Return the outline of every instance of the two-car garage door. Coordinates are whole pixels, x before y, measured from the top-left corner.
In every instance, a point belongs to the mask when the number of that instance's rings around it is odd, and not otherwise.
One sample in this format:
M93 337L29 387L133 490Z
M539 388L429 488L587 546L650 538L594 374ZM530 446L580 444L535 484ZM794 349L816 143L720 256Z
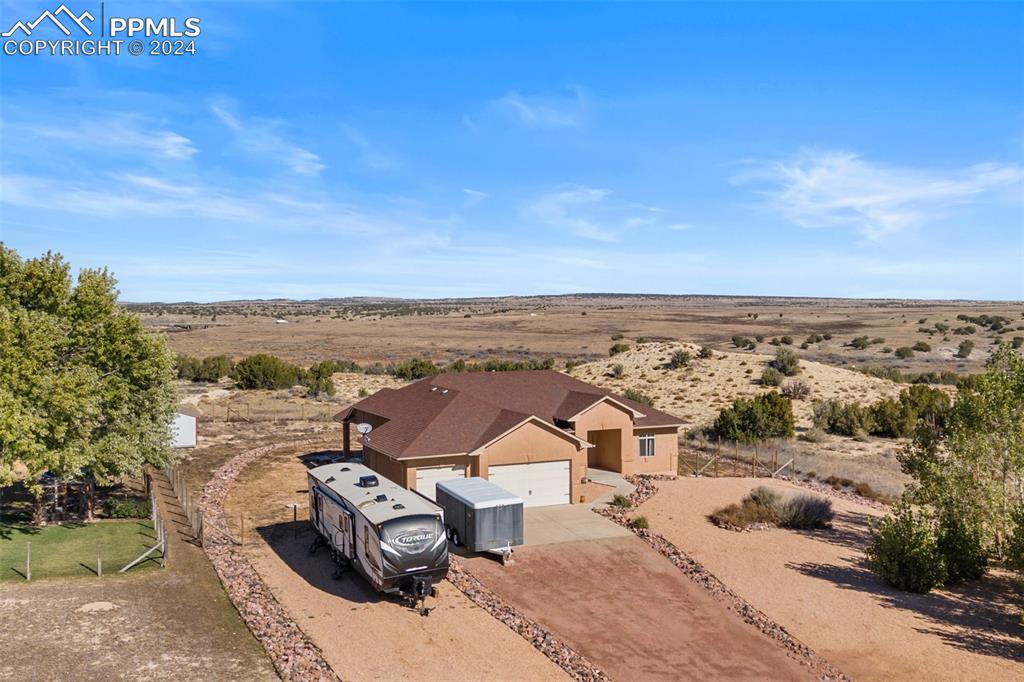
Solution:
M496 485L522 498L526 507L570 504L570 463L567 459L562 461L540 462L525 464L497 465L488 467L488 479Z
M416 469L416 491L432 500L436 500L436 482L458 478L464 478L466 475L466 467L461 465L459 466L447 466Z

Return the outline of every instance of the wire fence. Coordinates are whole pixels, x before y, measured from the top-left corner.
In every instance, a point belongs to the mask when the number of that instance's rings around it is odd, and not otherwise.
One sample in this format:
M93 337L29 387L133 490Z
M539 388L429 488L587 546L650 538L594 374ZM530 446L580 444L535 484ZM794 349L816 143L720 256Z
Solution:
M192 541L200 546L204 545L204 513L197 500L188 489L182 472L176 466L169 466L164 472L187 520L192 533Z
M678 473L682 475L720 477L766 477L791 476L795 474L794 465L796 455L789 441L781 439L752 444L721 441L710 441L702 436L696 439L682 442L679 450Z
M255 405L242 403L231 405L203 405L203 420L225 422L272 422L315 421L326 422L331 421L341 408L337 405L302 404L294 405Z

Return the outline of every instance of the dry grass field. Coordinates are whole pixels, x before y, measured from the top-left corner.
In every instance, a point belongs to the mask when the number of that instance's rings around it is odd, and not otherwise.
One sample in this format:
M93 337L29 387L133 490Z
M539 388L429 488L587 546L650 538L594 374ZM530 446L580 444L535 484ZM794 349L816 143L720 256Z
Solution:
M150 328L167 331L172 349L198 357L223 353L238 357L265 351L305 365L324 359L346 358L362 362L400 360L422 355L441 362L487 358L550 357L566 360L606 358L612 335L623 335L625 339L678 340L727 350L732 336L763 337L756 350L763 353L774 349L768 344L773 337L791 336L801 357L834 365L882 365L917 371L943 370L978 371L996 338L1024 337L1024 304L961 301L947 302L774 298L580 295L572 296L425 301L389 301L369 302L345 299L304 302L243 302L208 304L134 304ZM954 335L951 330L969 324L957 319L957 315L984 315L1001 315L1011 320L1008 331L998 335L979 326L971 336ZM901 361L882 350L914 345L918 340L928 342L932 350ZM959 342L969 337L977 346L967 361L953 358ZM843 345L862 335L883 341L860 350ZM829 333L833 337L800 350L799 345L811 335ZM951 326L947 334L920 332L922 328L933 329L936 323Z

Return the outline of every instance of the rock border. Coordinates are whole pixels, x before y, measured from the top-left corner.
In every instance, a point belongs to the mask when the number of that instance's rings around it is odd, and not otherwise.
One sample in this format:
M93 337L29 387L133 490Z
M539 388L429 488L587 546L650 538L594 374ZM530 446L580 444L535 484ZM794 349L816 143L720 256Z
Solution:
M464 565L462 561L451 556L448 580L478 606L522 637L572 677L581 682L610 682L611 678L585 657L538 623L523 614L481 583Z
M320 650L302 631L277 600L229 532L223 505L236 478L253 461L278 449L321 443L323 438L262 446L241 452L220 466L203 488L199 503L204 515L204 550L214 567L228 596L249 629L264 648L282 679L288 681L318 680L325 682L340 682L340 678L325 660Z
M657 493L658 489L654 482L660 480L673 480L677 477L666 475L637 475L623 477L637 487L629 498L631 506L627 508L606 506L594 508L594 511L631 530L670 561L689 578L707 590L730 610L741 616L743 620L783 646L803 665L807 666L822 680L841 682L850 682L851 679L807 646L788 633L786 629L749 603L725 584L701 564L661 535L650 530L632 528L628 516Z

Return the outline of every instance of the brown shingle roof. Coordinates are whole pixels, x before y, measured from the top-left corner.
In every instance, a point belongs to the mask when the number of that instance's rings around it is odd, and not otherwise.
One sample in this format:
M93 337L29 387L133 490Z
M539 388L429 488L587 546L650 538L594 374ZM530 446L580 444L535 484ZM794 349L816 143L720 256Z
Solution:
M471 452L532 416L556 427L600 400L611 398L642 415L635 418L636 427L649 427L680 424L678 418L552 370L530 371L445 373L396 389L383 389L336 415L341 420L349 418L354 410L376 415L387 420L370 434L370 447L397 458L406 458Z

